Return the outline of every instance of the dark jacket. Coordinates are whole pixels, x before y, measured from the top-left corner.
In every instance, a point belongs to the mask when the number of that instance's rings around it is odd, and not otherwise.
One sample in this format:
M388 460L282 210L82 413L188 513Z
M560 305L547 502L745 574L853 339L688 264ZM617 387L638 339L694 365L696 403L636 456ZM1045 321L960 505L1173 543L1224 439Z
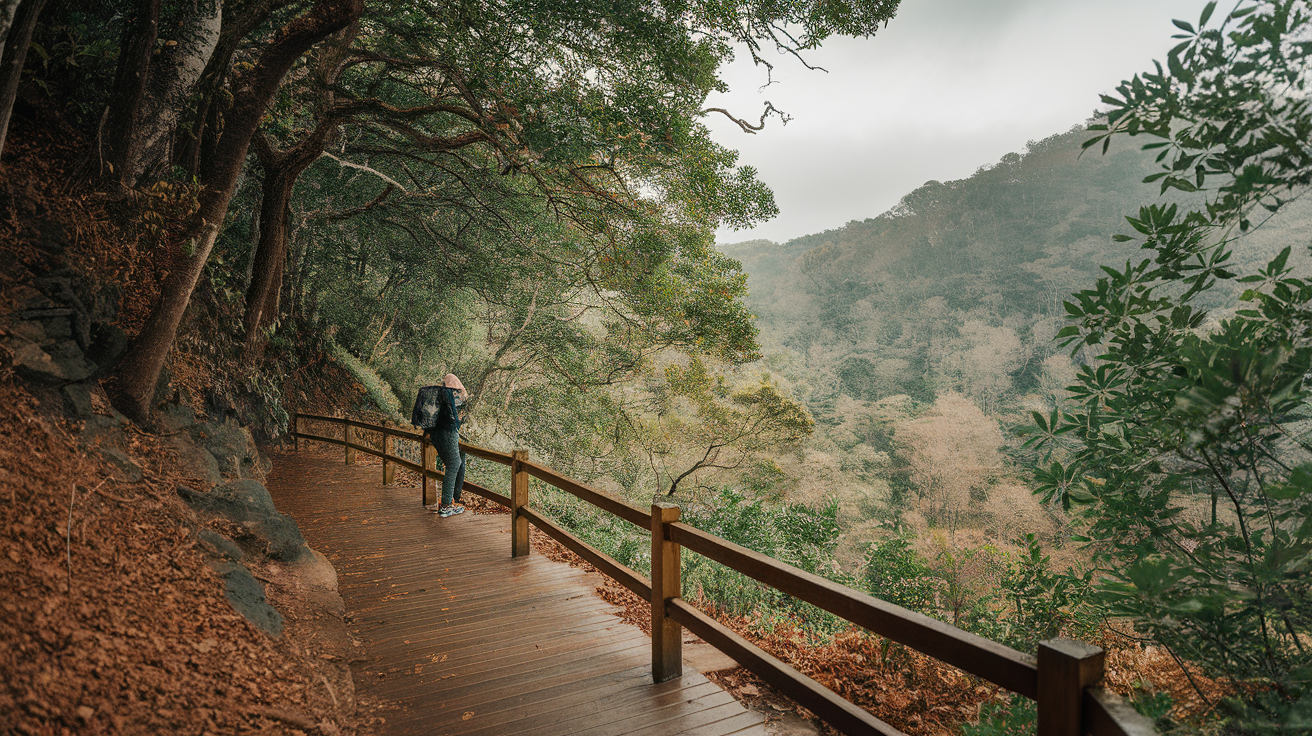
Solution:
M458 430L461 423L458 412L455 389L440 385L423 387L419 389L412 413L411 424L424 430L439 429Z

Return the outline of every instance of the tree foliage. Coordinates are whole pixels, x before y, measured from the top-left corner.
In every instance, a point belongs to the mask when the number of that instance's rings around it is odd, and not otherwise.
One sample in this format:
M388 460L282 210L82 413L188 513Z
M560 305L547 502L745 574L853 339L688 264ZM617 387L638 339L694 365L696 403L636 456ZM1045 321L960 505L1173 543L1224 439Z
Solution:
M694 358L686 365L670 364L664 370L664 384L656 391L657 405L650 419L640 419L634 431L637 444L645 450L668 495L675 495L681 482L700 471L738 469L763 451L784 449L795 445L814 430L814 421L805 407L786 395L766 377L744 386L732 386L723 374L715 373L702 359Z
M1311 17L1302 2L1257 2L1242 5L1209 27L1215 3L1208 3L1197 26L1177 20L1181 42L1169 53L1167 67L1134 77L1105 99L1109 118L1087 145L1105 147L1114 135L1150 136L1161 170L1146 180L1204 198L1202 207L1150 203L1127 219L1145 256L1114 269L1065 304L1073 323L1059 333L1066 344L1094 349L1097 361L1079 369L1067 412L1036 416L1030 444L1047 454L1035 473L1041 492L1054 502L1078 508L1107 572L1100 589L1113 614L1130 616L1143 634L1213 674L1270 686L1286 700L1307 692L1312 676L1306 641L1312 630L1312 449L1307 439L1312 359L1312 282L1291 272L1289 246L1263 266L1246 269L1235 255L1247 246L1245 235L1306 191L1312 180L1312 120L1308 98ZM1233 281L1244 285L1236 302L1208 309L1205 299Z

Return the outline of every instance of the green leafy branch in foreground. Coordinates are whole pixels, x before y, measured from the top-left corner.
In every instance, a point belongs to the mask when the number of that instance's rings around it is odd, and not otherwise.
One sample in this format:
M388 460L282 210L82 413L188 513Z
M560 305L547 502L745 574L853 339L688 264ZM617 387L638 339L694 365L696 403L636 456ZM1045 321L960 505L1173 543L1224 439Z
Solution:
M1153 136L1161 171L1146 180L1205 198L1201 207L1149 204L1127 222L1147 256L1114 269L1065 304L1072 323L1058 334L1064 345L1100 350L1094 364L1082 366L1065 412L1037 417L1026 446L1041 453L1036 490L1052 502L1078 508L1104 571L1099 594L1113 615L1129 617L1141 634L1214 676L1224 676L1266 695L1234 725L1255 728L1258 721L1281 722L1312 690L1312 574L1312 474L1307 377L1312 369L1312 282L1294 275L1291 246L1247 275L1233 256L1259 222L1253 213L1272 215L1306 192L1312 181L1312 116L1307 99L1312 22L1304 2L1258 2L1239 7L1214 28L1206 28L1216 3L1208 3L1197 26L1177 20L1183 41L1169 53L1167 69L1137 76L1103 99L1112 109L1087 149L1120 134ZM1202 299L1221 281L1247 283L1231 316L1207 310Z

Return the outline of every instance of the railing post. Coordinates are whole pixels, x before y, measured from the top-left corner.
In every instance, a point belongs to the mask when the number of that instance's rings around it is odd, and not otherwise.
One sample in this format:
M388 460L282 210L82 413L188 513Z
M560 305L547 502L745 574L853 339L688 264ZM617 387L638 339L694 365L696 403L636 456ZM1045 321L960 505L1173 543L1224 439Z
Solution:
M421 440L421 464L423 471L421 479L422 483L422 503L427 506L437 502L435 480L428 475L430 470L435 470L436 452L426 433Z
M682 633L680 624L665 616L665 601L681 596L680 546L666 538L668 524L678 521L680 517L680 509L676 504L665 502L654 502L651 509L652 552L651 559L652 674L654 681L658 683L682 676Z
M345 460L346 465L353 465L355 462L356 450L349 445L354 441L354 427L349 424L344 424Z
M1080 736L1082 714L1081 710L1084 689L1099 682L1103 675L1104 653L1101 648L1087 643L1063 639L1052 639L1039 643L1037 656L1038 676L1037 708L1038 714L1036 736Z
M529 485L529 476L522 464L528 460L528 451L518 449L512 451L510 496L511 504L511 524L512 558L530 554L528 519L520 511L528 505Z
M394 450L394 437L390 434L384 431L383 438L382 481L383 485L390 485L394 483L395 466L389 459Z

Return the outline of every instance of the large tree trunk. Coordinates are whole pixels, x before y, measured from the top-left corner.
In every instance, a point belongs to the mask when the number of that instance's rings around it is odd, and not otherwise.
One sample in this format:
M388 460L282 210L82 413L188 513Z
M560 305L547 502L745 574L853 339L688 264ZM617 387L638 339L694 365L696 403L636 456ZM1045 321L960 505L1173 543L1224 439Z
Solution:
M263 183L259 241L253 258L252 277L246 296L244 323L245 335L245 350L248 357L256 356L263 343L262 330L276 318L283 271L287 255L289 238L290 204L295 182L307 167L316 160L335 136L337 123L325 120L303 141L287 151L279 152L266 145L260 146L265 177Z
M155 56L160 0L140 0L136 16L125 29L106 126L106 133L115 180L130 188L146 174L171 164L171 147L178 124L219 41L223 0L199 0L180 27L171 30L164 51Z
M296 181L306 168L315 161L336 138L338 126L333 109L335 98L333 88L346 55L358 32L358 25L353 23L323 48L315 65L316 84L322 92L317 107L317 126L299 143L284 151L277 151L265 136L259 135L254 139L265 172L259 240L252 264L252 277L247 291L244 321L246 357L255 358L263 348L263 328L276 319L289 240L290 203Z
M0 57L2 57L5 46L6 38L21 0L0 0Z
M214 143L221 128L220 121L227 108L224 99L224 83L229 74L233 56L241 44L257 26L265 22L273 11L289 4L291 0L226 0L223 9L220 33L217 44L196 85L197 94L189 128L181 138L175 150L174 163L183 167L189 178L197 175L201 161L213 153Z
M152 400L158 379L194 289L202 273L223 222L253 136L269 104L292 65L314 45L357 19L362 11L362 0L320 0L307 12L284 25L253 67L236 77L232 86L234 103L213 157L200 165L201 194L199 211L183 240L185 245L176 268L164 279L158 301L116 373L115 403L134 420L148 421L153 409Z
M47 0L23 0L16 10L7 36L3 54L0 54L0 154L3 154L12 108L16 98L22 71L37 21Z
M139 157L129 168L128 173L133 182L142 176L166 169L172 162L172 148L178 123L188 108L195 89L219 42L223 0L200 0L184 25L173 34L170 58L161 68L153 69L149 81L149 93L141 106L135 138L139 147Z
M107 161L110 165L114 180L124 185L130 185L132 178L130 172L140 155L140 139L136 134L137 123L146 94L151 58L157 37L159 15L161 0L140 0L135 14L125 25L113 84L111 88L103 140L108 142Z

